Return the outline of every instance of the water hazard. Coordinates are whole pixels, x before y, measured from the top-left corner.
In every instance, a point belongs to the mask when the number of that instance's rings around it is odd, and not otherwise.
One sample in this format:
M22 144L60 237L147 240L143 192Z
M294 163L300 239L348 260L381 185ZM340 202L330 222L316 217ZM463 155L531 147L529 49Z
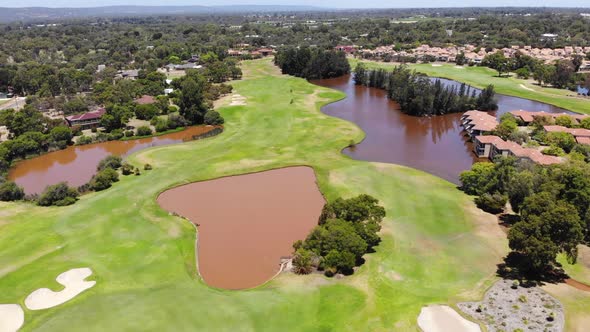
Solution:
M198 265L199 271L205 282L212 287L228 289L243 289L255 287L272 278L280 269L280 257L291 255L293 241L303 240L317 223L325 201L317 186L314 171L308 167L291 167L264 172L223 178L180 186L163 192L158 198L158 202L165 210L179 214L198 225Z
M87 183L96 172L96 167L100 160L109 155L116 155L124 157L132 153L149 147L173 144L191 140L196 136L207 133L215 128L211 126L194 126L178 132L155 137L125 141L112 141L80 146L71 146L66 149L49 153L30 159L19 162L9 171L9 179L22 186L27 194L41 193L47 186L65 181L71 186L77 187Z
M403 165L425 171L455 183L459 183L458 178L461 171L469 169L477 159L472 151L472 145L463 134L459 119L462 114L454 114L432 117L416 117L407 115L401 112L397 103L388 99L385 91L379 89L357 86L353 82L351 75L332 79L316 80L311 83L345 92L348 96L341 101L324 106L321 110L326 114L354 122L366 132L366 139L354 147L344 149L344 153L358 160L385 162ZM506 112L521 109L532 111L543 111L553 113L561 113L567 110L530 100L502 95L497 95L499 110L494 113L498 116ZM443 83L449 85L460 85L456 82L442 79Z

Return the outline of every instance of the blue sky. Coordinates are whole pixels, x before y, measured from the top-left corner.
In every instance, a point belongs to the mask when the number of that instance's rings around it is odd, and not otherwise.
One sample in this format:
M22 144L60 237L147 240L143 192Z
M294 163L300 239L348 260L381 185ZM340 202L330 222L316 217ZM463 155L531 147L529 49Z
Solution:
M156 0L56 0L49 1L45 0L22 0L16 1L4 0L0 0L0 7L28 7L32 6L51 7L88 7L114 5L214 5L250 4L265 5L309 5L336 8L392 8L415 7L443 7L502 6L562 7L590 7L590 1L584 0L491 0L442 0L438 1L428 0L391 0L387 1L373 0L324 0L320 1L316 0L213 0L206 1L192 0L172 0L168 1Z

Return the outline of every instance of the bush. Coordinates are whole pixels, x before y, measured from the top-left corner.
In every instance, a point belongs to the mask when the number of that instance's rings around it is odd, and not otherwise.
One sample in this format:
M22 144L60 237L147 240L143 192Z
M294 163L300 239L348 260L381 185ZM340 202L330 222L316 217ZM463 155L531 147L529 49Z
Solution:
M15 201L23 199L25 195L24 190L15 183L11 181L7 181L0 184L0 201Z
M69 127L65 126L58 126L51 129L50 134L51 138L56 142L61 141L69 142L72 139L73 135L72 131Z
M328 270L336 269L335 270L349 274L351 273L356 262L356 259L354 254L347 251L343 251L331 250L325 257L323 263L324 267Z
M543 154L553 156L563 156L565 155L565 151L561 148L557 146L553 145L551 145L551 146L541 151Z
M77 145L84 145L92 143L93 141L92 137L83 135L84 136L79 137L77 141Z
M149 136L153 134L153 133L150 127L146 126L141 126L137 128L137 136Z
M125 137L133 137L135 135L133 131L134 130L128 130L126 131L125 132Z
M491 194L485 193L477 198L475 198L475 202L478 207L483 210L489 213L496 214L503 212L505 207L508 200L507 197L498 193Z
M156 132L164 132L168 130L169 129L167 123L168 122L163 121L159 121L155 126Z
M117 140L121 139L124 135L124 134L122 129L114 129L110 134L110 140Z
M293 258L292 263L294 268L294 272L298 274L308 274L312 272L313 268L313 252L301 248L296 251Z
M151 170L153 169L151 165L148 163L147 162L144 166L144 170Z
M218 112L213 110L208 110L204 117L204 123L208 125L220 125L224 123L224 119L223 118Z
M124 163L122 166L121 170L123 175L129 175L133 173L134 167L127 163Z
M180 115L176 114L170 114L167 121L167 127L171 129L175 129L179 127L183 127L188 125L189 123L185 118Z
M64 181L55 185L48 186L38 199L37 204L41 206L64 206L74 204L79 194L74 188L70 188Z
M147 120L151 119L159 113L159 110L157 106L153 104L148 104L146 105L140 105L136 106L135 111L136 117L139 119L143 120Z
M546 141L552 145L554 145L562 149L567 153L568 153L573 149L576 144L576 140L572 135L568 133L558 132L551 132L546 135Z
M136 167L134 172L136 176L142 175L141 174L141 173L139 169L139 168Z
M90 186L93 190L98 191L104 190L111 187L112 183L117 182L119 178L118 172L111 168L106 168L94 176L90 183Z
M97 167L97 171L101 171L110 168L114 170L119 169L122 165L122 158L118 156L112 155L105 157L104 159L100 161Z
M91 132L93 133L97 133L97 131L98 131L96 127L92 127L94 128L91 128Z

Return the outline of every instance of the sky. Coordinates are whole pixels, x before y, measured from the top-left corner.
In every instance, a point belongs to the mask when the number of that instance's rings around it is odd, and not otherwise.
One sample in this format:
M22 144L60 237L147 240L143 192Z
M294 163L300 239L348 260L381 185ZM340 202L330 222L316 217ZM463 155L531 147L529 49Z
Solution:
M475 7L488 6L499 7L503 6L538 7L590 7L590 1L584 0L490 0L441 0L437 1L431 0L365 0L361 1L357 0L263 0L173 0L166 1L158 0L54 0L50 1L44 0L0 0L0 7L92 7L116 5L149 5L153 6L186 5L277 5L307 5L334 8L410 8L425 7Z

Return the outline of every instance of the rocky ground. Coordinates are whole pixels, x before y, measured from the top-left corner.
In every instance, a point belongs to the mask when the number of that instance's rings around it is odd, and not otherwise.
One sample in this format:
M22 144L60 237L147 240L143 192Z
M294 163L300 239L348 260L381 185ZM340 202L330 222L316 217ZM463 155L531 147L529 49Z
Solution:
M529 287L515 286L512 280L500 280L487 291L482 302L473 302L459 303L458 307L464 312L485 324L489 332L539 331L550 332L563 332L565 322L563 308L560 302L538 287Z

